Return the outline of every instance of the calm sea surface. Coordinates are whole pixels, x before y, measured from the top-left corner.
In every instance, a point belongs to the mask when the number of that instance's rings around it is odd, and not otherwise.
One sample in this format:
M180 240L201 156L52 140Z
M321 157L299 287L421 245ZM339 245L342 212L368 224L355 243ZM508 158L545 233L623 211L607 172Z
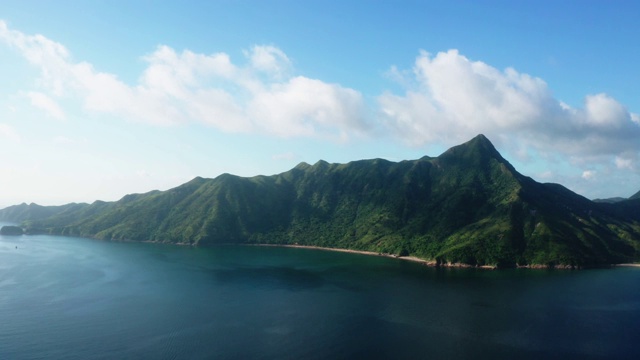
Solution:
M214 358L219 359L436 358L526 358L537 359L640 358L640 267L577 271L514 270L494 271L432 269L418 264L387 258L305 249L229 246L206 249L134 243L114 243L75 238L42 236L0 237L0 359L145 359Z

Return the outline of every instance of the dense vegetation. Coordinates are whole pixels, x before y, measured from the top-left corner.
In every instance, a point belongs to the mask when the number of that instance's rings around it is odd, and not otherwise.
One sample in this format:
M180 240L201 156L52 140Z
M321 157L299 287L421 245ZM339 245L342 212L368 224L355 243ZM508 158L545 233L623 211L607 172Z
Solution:
M0 229L0 235L8 235L10 236L23 235L23 229L20 227L16 226L6 225L7 226L2 226Z
M197 245L237 243L294 244L355 249L402 255L412 255L442 263L507 266L524 265L559 265L584 266L632 261L640 256L640 199L608 203L593 202L557 184L540 184L518 173L482 134L466 143L452 148L436 158L425 157L413 161L391 162L379 159L357 161L345 164L331 164L321 161L313 165L303 163L283 174L245 178L225 174L213 179L198 178L170 190L128 195L116 202L99 202L51 207L24 204L0 210L0 219L22 221L28 232L90 237L107 240L153 241Z

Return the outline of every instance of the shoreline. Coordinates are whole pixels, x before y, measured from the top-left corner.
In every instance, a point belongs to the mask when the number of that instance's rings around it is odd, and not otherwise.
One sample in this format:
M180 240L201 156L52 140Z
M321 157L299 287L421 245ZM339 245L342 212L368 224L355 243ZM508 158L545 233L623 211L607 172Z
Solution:
M438 268L478 269L489 270L516 269L579 270L599 268L633 267L640 268L640 263L632 263L604 264L592 266L577 266L560 264L553 266L538 264L521 265L517 264L513 267L500 268L495 265L473 265L462 263L439 263L435 260L428 260L412 256L403 256L386 253L381 253L370 251L327 247L311 245L283 244L234 243L220 243L212 246L223 246L227 245L242 246L275 247L307 249L357 254L390 258L418 263L429 267ZM127 243L140 243L190 247L200 247L194 243L177 242L166 242L154 240L145 240L141 241L137 240L123 239L118 240L110 239L99 239L95 237L89 236L46 234L23 233L23 236L39 235L62 236L81 238L100 241Z
M412 256L401 256L393 254L375 252L371 251L347 249L339 248L323 247L311 245L271 244L229 244L232 245L253 246L264 247L274 247L293 248L317 250L348 253L372 256L384 257L414 262L430 267L437 268L476 269L491 270L518 269L551 270L581 270L599 268L632 267L636 267L640 268L640 263L604 264L600 266L576 266L560 264L551 267L547 265L536 264L522 265L516 265L515 267L503 268L493 265L473 265L462 263L439 263L434 260L428 260Z
M442 263L438 264L436 260L428 260L412 256L402 256L391 254L360 250L324 247L309 245L273 244L240 244L245 246L274 247L293 248L306 249L319 250L357 254L363 255L383 257L413 262L425 265L425 266L437 268L437 267L448 268L472 268L493 270L498 268L495 266L487 265L475 266L467 264L457 263Z

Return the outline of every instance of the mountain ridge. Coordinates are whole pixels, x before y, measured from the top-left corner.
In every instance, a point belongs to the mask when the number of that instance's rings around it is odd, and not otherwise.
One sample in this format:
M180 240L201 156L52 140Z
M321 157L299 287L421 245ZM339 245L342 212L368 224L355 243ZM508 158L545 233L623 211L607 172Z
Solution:
M106 240L152 241L207 246L221 243L303 245L339 248L414 256L440 263L458 263L507 267L519 265L570 266L592 266L638 260L640 250L640 217L640 200L630 200L615 204L599 204L572 192L559 184L541 184L521 174L504 158L484 135L479 135L465 143L451 148L439 156L393 162L382 159L358 160L343 164L329 163L321 160L312 165L301 163L288 171L269 176L240 177L225 173L213 179L197 177L170 190L127 195L118 201L67 205L28 212L22 205L0 210L0 218L22 221L28 232L90 237Z

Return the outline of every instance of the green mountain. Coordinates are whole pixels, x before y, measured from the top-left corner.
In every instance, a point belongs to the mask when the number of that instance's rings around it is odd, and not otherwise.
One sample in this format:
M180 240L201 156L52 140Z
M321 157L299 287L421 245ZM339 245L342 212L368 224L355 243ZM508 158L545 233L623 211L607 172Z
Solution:
M302 163L291 170L277 175L245 178L224 174L214 179L197 178L173 189L125 196L119 201L68 205L48 209L50 216L40 216L12 207L0 211L0 218L23 221L27 231L115 240L150 241L196 245L239 243L314 245L415 256L443 263L508 266L523 265L545 265L587 266L635 261L640 257L640 200L627 200L614 204L593 202L557 184L541 184L518 173L498 152L486 137L479 135L466 143L452 148L436 158L426 157L412 161L392 162L380 159L355 161L345 164L331 164L321 161L313 165Z
M41 220L59 213L65 211L76 208L81 208L87 204L75 204L75 203L59 206L43 206L33 203L29 204L23 203L22 204L8 207L0 211L0 219L4 221L15 222L21 222L25 220Z

